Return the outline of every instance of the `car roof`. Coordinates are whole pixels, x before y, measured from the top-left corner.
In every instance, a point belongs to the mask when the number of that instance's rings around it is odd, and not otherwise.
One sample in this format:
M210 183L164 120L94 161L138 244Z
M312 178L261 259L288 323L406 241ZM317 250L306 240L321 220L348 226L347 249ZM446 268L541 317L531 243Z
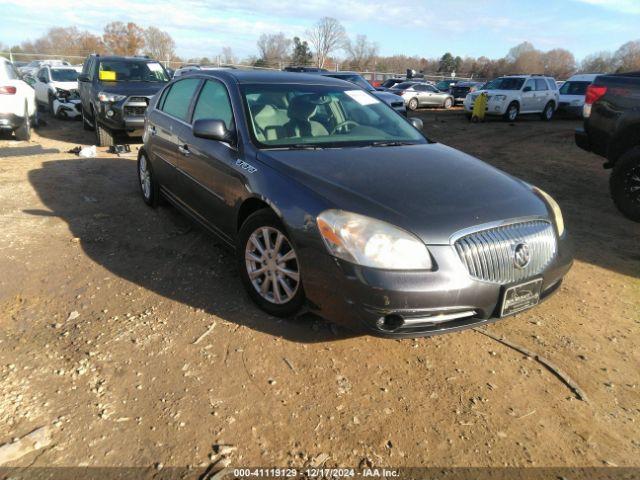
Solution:
M94 55L97 59L104 60L111 60L134 61L150 61L157 62L157 60L148 57L142 56L129 56L107 55Z
M577 74L570 77L567 81L593 81L597 77L605 74L597 73L588 73L584 74Z
M314 73L254 70L202 70L192 73L202 75L232 80L240 84L258 83L279 84L277 83L300 84L308 83L315 84L343 86L346 84L353 86L351 83L338 79Z

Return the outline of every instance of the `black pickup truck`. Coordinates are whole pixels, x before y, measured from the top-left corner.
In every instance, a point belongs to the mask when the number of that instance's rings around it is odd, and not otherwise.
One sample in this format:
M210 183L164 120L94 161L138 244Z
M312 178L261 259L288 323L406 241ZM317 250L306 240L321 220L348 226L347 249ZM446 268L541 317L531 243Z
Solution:
M632 220L640 222L640 72L633 73L601 75L587 88L584 110L584 127L575 131L575 142L581 148L599 155L605 158L604 168L613 169L610 179L610 187L611 195L618 209L626 216Z
M82 104L82 117L84 129L96 131L96 142L98 146L109 146L114 144L114 135L121 133L126 133L133 136L141 133L144 126L144 115L149 101L169 80L169 75L160 63L146 57L103 56L92 54L84 62L82 73L78 76L79 92Z

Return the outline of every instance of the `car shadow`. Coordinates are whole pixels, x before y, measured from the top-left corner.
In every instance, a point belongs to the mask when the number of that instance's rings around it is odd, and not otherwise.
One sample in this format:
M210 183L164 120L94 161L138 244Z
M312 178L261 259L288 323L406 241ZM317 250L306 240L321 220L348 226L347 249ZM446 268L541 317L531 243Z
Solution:
M29 171L29 180L47 210L24 210L29 215L59 217L67 223L72 235L77 238L84 252L89 258L119 277L167 298L204 311L239 325L296 342L309 343L332 341L353 337L353 333L324 322L311 313L304 313L293 319L281 319L269 316L253 305L246 295L239 277L234 254L172 207L166 206L152 209L145 205L140 196L136 174L136 162L132 159L111 157L105 158L58 160L43 162L42 167Z
M38 144L36 145L31 145L23 147L22 146L12 147L4 147L0 148L0 158L16 157L20 156L37 155L53 153L60 153L60 150L56 148L43 148Z

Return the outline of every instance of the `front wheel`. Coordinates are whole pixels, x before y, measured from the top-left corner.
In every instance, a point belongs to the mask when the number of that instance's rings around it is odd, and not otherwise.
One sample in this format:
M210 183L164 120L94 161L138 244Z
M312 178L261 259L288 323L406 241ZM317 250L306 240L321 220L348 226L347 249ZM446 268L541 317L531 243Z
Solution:
M512 102L508 107L503 117L505 121L513 122L517 119L519 112L519 107L517 102Z
M630 150L617 160L610 178L610 191L614 202L618 209L628 218L636 222L640 222L640 146Z
M407 106L409 110L413 111L417 110L418 106L418 100L415 98L414 98L409 101Z
M548 102L541 114L541 119L544 121L550 121L553 117L555 111L555 107L553 102Z
M264 311L274 316L285 317L293 315L302 307L305 298L297 252L282 223L275 213L265 208L250 215L241 227L238 240L237 257L241 278L251 300Z
M114 138L113 134L109 131L95 118L95 126L96 140L97 146L101 146L101 147L114 145Z
M443 106L445 110L446 109L450 109L453 105L453 101L451 98L447 98L444 102Z

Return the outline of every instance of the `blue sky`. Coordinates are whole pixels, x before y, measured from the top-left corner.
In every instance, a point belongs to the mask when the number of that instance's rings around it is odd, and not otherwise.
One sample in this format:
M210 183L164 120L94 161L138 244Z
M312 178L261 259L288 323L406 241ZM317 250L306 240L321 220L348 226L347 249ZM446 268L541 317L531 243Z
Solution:
M341 0L240 0L235 3L228 0L174 0L165 3L151 0L0 0L0 43L6 46L41 36L49 27L73 25L100 34L103 26L111 20L134 21L144 26L154 25L169 32L176 42L177 54L189 57L217 55L224 46L230 46L238 57L256 54L255 43L260 34L283 32L290 36L304 36L307 29L322 16L333 16L342 22L350 35L365 34L378 44L382 55L398 53L428 57L440 57L446 50L458 55L501 57L513 46L527 39L542 50L560 47L570 49L579 60L588 54L604 50L614 50L627 41L640 38L640 0Z

